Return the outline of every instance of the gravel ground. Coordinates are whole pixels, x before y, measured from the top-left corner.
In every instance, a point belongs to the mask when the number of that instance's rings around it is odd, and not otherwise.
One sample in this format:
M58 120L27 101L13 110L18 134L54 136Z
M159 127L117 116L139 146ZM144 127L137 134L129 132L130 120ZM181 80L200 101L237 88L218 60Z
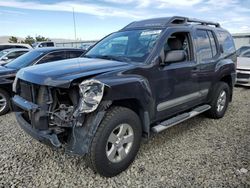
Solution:
M55 151L41 144L27 136L19 127L16 122L13 113L0 117L0 187L106 187L195 187L250 187L250 89L242 88L236 88L233 103L231 103L225 118L218 120L214 120L208 119L201 115L169 129L161 134L153 136L148 142L143 143L135 161L128 170L113 178L104 178L94 173L86 166L84 158L69 156L60 151Z

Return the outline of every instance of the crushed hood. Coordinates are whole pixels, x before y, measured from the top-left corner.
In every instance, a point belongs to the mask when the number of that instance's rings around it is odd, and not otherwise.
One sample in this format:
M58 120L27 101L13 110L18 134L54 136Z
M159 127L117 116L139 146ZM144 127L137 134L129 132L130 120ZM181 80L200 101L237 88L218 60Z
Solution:
M124 62L120 62L116 61L99 59L81 58L76 58L74 59L70 59L61 61L57 61L28 67L20 70L17 74L18 78L32 83L40 85L44 85L58 87L62 87L66 88L70 87L71 82L76 79L108 72L116 70L127 67L132 66L132 65Z

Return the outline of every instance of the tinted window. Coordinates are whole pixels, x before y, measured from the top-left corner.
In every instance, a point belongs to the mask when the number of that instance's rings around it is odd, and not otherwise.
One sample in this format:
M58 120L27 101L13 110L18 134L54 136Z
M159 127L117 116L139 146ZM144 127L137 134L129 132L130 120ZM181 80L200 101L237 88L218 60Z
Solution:
M67 51L66 54L67 52L67 57L70 58L76 58L80 57L83 53L83 51Z
M31 65L38 59L43 55L43 52L32 50L34 51L31 51L17 58L11 62L4 66L11 68L15 68L18 69Z
M48 44L47 42L47 47L53 47L54 45L54 43L50 42Z
M12 52L10 53L6 56L10 59L12 59L18 57L18 56L17 52Z
M213 57L213 53L210 45L210 42L208 34L206 30L197 30L197 48L198 46L197 51L198 55L197 55L199 63L200 62L205 62Z
M217 55L217 48L214 36L212 32L210 31L208 31L209 39L210 37L210 42L212 50L212 53L213 57Z
M230 54L235 52L235 49L234 42L230 34L224 31L217 31L217 36L220 44L222 45L224 53L226 54Z
M22 46L16 45L18 46L13 46L13 48L23 48L27 49L27 47L23 46Z
M52 52L43 57L38 63L38 64L45 63L49 62L56 61L64 59L66 59L66 56L65 51L62 51L58 52Z

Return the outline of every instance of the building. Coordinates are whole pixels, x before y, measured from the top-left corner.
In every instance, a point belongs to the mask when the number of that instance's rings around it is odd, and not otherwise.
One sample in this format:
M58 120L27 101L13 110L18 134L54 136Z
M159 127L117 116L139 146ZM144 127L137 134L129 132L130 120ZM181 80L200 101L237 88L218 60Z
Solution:
M232 34L232 36L233 36L236 47L236 49L240 48L241 46L250 45L250 33L239 33L235 34Z

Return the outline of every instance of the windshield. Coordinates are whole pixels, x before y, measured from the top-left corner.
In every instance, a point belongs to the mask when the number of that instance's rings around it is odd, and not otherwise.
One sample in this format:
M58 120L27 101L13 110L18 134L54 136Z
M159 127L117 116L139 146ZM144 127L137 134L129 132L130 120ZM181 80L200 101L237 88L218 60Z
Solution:
M102 40L85 54L84 57L93 58L99 58L116 60L121 61L125 61L144 62L147 58L151 52L162 30L134 30L132 31L126 31L114 33Z
M11 62L5 65L5 67L18 69L31 65L36 59L40 58L43 53L43 52L33 50L33 51L28 52L25 54L17 58Z

